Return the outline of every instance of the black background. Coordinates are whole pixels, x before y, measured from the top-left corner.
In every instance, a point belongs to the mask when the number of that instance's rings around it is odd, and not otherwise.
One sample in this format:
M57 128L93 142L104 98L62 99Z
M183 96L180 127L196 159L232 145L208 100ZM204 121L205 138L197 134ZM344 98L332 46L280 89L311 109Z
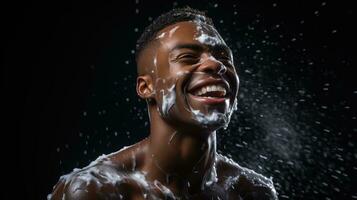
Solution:
M60 176L77 167L83 167L100 155L110 153L139 140L147 135L148 121L144 102L138 100L134 91L136 71L133 53L136 41L144 27L160 14L173 8L188 5L207 12L212 17L219 31L233 50L241 83L238 108L228 129L219 131L218 138L219 152L231 157L241 165L255 170L273 179L280 199L357 199L357 194L354 186L356 175L356 114L355 104L357 92L352 54L354 47L354 12L352 4L347 2L302 1L243 1L132 1L98 2L94 3L29 2L25 4L15 3L2 6L3 55L2 83L9 92L7 96L12 104L9 115L16 119L9 130L16 133L16 160L20 170L16 171L22 186L16 195L23 199L44 199Z

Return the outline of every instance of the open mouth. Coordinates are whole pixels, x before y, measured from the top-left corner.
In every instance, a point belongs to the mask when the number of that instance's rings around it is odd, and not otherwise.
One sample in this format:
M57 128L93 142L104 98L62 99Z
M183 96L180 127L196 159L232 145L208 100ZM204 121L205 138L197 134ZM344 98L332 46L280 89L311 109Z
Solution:
M202 102L203 103L219 103L224 102L228 97L229 99L229 84L222 80L212 79L206 79L208 80L203 80L197 81L198 83L194 86L190 88L188 92L190 96L191 97L198 101Z

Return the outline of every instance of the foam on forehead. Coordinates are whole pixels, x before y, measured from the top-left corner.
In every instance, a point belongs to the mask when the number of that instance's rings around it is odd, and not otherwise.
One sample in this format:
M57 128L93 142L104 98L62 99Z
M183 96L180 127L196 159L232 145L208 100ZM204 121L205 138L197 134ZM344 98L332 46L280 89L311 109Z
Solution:
M176 23L165 28L157 33L155 40L161 45L166 46L169 50L172 46L169 44L175 44L171 41L179 41L183 43L187 43L198 42L204 45L210 46L214 46L218 45L223 46L227 46L223 39L215 28L214 26L198 20L185 21Z
M213 46L218 44L222 44L226 45L223 39L217 31L215 27L206 23L204 23L200 21L193 21L196 25L196 30L197 32L195 36L194 40L196 40L203 44L208 44L206 45Z
M190 21L194 20L199 22L213 25L212 19L206 16L204 12L188 7L184 8L173 9L170 11L161 15L153 21L150 25L145 28L142 34L138 40L137 43L136 48L137 46L136 58L139 55L141 50L149 43L157 37L162 30L169 26L179 22Z
M162 31L164 30L171 26L175 27L174 28L170 28L170 31L169 36L172 36L173 32L175 32L177 28L180 28L176 24L184 22L192 22L198 25L202 25L204 24L213 28L214 28L213 26L208 23L206 18L204 16L200 15L196 15L193 19L190 19L178 21L174 22L176 23L168 24L160 30L158 30L155 37L153 38L157 39L162 38L167 34L166 32L168 31Z

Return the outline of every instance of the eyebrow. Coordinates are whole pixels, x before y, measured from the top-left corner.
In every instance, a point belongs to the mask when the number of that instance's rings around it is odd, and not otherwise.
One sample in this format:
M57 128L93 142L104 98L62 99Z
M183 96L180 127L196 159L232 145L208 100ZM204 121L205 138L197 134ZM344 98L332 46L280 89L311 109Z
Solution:
M176 50L183 49L190 49L196 51L202 51L208 48L208 49L212 50L225 51L228 53L232 52L231 51L230 48L223 44L218 44L213 46L211 45L207 45L195 44L190 43L186 44L179 44L172 48L171 51L171 52Z
M196 51L202 51L206 48L205 47L199 44L179 44L177 45L171 49L171 52L176 50L185 49L190 49Z

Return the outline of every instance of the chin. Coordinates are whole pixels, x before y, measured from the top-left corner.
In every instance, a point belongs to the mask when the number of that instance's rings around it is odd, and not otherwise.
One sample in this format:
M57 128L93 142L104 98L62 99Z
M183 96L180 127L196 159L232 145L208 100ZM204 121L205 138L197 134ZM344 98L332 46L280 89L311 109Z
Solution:
M216 131L222 128L227 128L229 123L229 120L225 119L220 119L222 120L218 120L214 122L206 123L201 123L200 126L201 126L203 130L204 129L208 131Z
M189 120L190 125L187 126L190 127L194 127L195 130L199 132L212 132L218 130L222 128L227 128L230 120L230 115L216 112L213 112L209 114L205 114L205 115L199 112L192 112L192 116L190 122Z

